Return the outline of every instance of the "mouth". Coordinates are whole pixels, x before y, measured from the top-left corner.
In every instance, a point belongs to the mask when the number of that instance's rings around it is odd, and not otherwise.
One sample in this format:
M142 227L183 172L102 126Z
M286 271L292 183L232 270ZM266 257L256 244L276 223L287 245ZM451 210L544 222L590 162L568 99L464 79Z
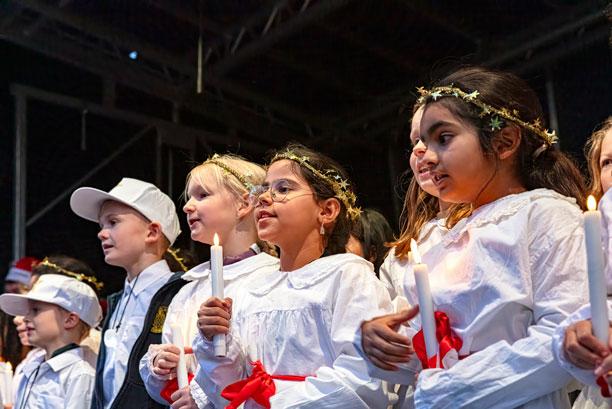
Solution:
M104 252L106 252L115 246L112 245L110 244L102 244L102 248Z
M190 218L189 220L188 218L188 223L190 228L193 227L194 224L200 221L200 218Z
M447 177L448 179L448 175L436 173L437 174L432 174L432 179L434 183L434 184L438 185L443 182Z
M272 213L265 211L262 210L262 211L257 212L256 217L257 221L263 220L268 218L275 217Z

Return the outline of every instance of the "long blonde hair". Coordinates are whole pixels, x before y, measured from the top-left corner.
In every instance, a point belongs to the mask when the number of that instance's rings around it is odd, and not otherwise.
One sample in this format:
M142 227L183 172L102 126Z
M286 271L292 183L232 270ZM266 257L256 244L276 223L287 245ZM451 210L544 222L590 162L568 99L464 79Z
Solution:
M590 180L589 191L598 200L603 196L603 192L601 184L601 174L600 159L603 140L608 132L612 131L612 116L609 116L603 123L591 136L588 140L585 146L586 157L588 164Z

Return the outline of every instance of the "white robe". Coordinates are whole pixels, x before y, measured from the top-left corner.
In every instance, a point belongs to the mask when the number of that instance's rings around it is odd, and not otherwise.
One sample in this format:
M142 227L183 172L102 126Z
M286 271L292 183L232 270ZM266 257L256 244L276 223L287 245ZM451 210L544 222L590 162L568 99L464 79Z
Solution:
M565 358L563 350L563 342L566 329L573 323L591 318L590 305L585 305L560 324L554 334L553 347L554 353L556 358L562 367L568 371L573 377L586 385L578 398L574 404L573 409L602 409L612 407L612 399L607 399L602 396L599 388L596 384L596 379L593 370L585 370L577 367L572 364ZM612 253L612 211L612 188L600 200L599 206L602 216L602 244L606 261L605 267L607 279L608 307L609 316L612 317L612 303L609 296L612 295L612 266L609 258Z
M169 306L162 332L162 343L172 343L172 325L178 324L186 347L191 345L193 340L198 332L197 323L197 313L202 303L206 301L211 295L210 262L206 262L195 267L184 274L181 278L191 282L182 287L172 300ZM260 253L223 267L223 271L225 296L233 297L236 289L253 273L274 271L278 270L279 260L265 253ZM150 396L157 401L163 404L168 403L160 397L160 393L170 376L159 376L152 372L153 366L152 362L159 350L159 345L151 345L148 352L141 359L139 368L141 377ZM190 391L192 396L199 408L205 408L209 403L208 398L194 378L190 384ZM193 354L187 354L186 359L188 373L197 374L198 364Z
M224 387L248 376L250 367L248 361L260 360L269 374L307 376L305 381L274 381L278 391L270 400L272 408L386 408L387 398L381 387L382 381L368 377L366 364L358 355L353 345L354 336L362 321L391 312L391 304L387 291L373 273L371 264L354 254L339 254L318 259L295 271L259 275L253 285L241 287L241 294L234 299L231 334L227 339L228 353L226 358L216 358L212 352L212 343L198 335L194 343L194 349L201 366L198 376L199 382L217 407L224 407L228 402L219 396ZM244 404L247 409L260 407L254 401L249 400Z

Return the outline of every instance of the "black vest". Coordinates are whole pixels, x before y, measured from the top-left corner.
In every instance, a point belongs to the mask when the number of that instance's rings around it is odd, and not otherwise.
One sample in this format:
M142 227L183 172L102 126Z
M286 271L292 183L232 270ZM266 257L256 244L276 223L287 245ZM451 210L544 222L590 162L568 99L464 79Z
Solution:
M139 362L148 349L150 344L161 344L161 329L165 320L167 309L174 296L187 281L180 278L184 273L180 272L173 275L153 296L145 318L143 330L136 340L129 357L124 381L110 408L115 409L159 409L167 407L150 398L139 373ZM108 312L103 326L102 337L96 368L95 388L93 394L91 409L104 409L103 372L106 355L106 348L104 342L104 335L109 325L110 318L120 299L123 291L108 296Z

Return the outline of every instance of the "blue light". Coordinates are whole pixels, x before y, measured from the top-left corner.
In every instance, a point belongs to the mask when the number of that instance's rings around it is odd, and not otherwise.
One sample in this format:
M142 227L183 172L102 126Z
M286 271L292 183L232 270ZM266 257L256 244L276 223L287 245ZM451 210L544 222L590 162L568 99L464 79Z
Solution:
M136 60L138 57L138 52L136 51L131 51L129 54L129 58L133 60Z

